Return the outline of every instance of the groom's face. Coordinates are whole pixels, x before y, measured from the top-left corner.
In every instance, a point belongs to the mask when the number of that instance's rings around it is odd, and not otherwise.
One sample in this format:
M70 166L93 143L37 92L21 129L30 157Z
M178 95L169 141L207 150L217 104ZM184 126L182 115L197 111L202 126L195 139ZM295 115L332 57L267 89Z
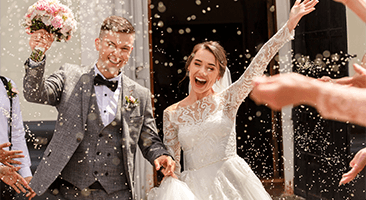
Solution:
M97 66L101 73L107 78L112 78L118 75L120 69L127 63L133 48L134 38L134 34L123 33L119 33L110 31L104 31L99 38L98 37L95 41L96 50L99 52L99 56Z

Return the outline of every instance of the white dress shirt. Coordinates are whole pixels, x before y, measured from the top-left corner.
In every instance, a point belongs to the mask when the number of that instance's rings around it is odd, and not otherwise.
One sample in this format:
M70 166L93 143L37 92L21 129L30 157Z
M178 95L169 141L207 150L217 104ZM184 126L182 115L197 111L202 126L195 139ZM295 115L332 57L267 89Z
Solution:
M26 144L24 127L21 113L20 109L18 93L13 99L13 109L12 113L13 117L12 122L12 136L11 140L12 144L12 150L19 150L23 151L24 158L15 159L23 163L20 165L21 169L17 172L23 177L33 176L30 169L31 163L27 146ZM10 102L7 94L6 89L2 81L0 81L0 142L1 144L9 142L8 136L9 130L8 121L10 113ZM13 87L15 88L15 82L11 81ZM10 148L6 148L7 151Z
M117 110L118 102L122 87L121 84L121 79L122 73L119 74L119 75L113 78L106 80L113 81L118 81L118 85L116 90L114 92L110 90L107 86L103 85L97 85L99 86L94 85L97 102L100 113L104 126L106 126L112 122L115 118L115 117ZM94 65L95 73L95 75L99 74L105 79L106 79L99 70L96 65Z

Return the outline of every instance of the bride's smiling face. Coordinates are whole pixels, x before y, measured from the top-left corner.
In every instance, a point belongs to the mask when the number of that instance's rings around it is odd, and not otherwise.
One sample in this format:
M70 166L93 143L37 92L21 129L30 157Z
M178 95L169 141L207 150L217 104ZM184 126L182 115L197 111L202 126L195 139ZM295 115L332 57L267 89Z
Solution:
M203 96L207 96L213 93L212 87L215 82L220 79L219 72L219 64L217 60L213 54L209 51L205 49L199 49L195 54L188 68L189 72L189 77L192 88L192 92L193 91L198 94L202 94Z

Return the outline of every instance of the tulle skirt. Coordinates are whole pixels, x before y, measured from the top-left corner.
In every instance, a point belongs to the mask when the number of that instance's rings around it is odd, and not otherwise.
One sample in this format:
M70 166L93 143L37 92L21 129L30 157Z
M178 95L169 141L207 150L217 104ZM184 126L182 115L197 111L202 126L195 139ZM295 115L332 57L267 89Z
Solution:
M167 179L161 184L159 188L153 188L153 195L160 198L148 198L148 200L194 200L264 200L271 199L270 195L267 193L258 177L254 173L243 159L238 156L234 156L230 158L207 166L200 169L184 171L181 176L182 181L172 180L174 178Z
M171 177L166 177L162 182L158 188L153 188L149 193L147 199L150 200L198 200L185 183L176 179Z

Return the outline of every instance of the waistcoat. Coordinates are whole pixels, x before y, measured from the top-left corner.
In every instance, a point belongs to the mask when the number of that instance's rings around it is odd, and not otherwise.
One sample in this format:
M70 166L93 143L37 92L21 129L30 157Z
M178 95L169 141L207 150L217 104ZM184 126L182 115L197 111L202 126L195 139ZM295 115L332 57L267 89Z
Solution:
M101 184L108 194L124 189L128 189L127 179L125 173L122 152L122 139L121 98L120 96L115 118L111 123L104 127L100 114L95 93L93 88L93 92L91 96L86 128L84 138L70 160L61 173L61 177L81 190L82 190L97 181Z

